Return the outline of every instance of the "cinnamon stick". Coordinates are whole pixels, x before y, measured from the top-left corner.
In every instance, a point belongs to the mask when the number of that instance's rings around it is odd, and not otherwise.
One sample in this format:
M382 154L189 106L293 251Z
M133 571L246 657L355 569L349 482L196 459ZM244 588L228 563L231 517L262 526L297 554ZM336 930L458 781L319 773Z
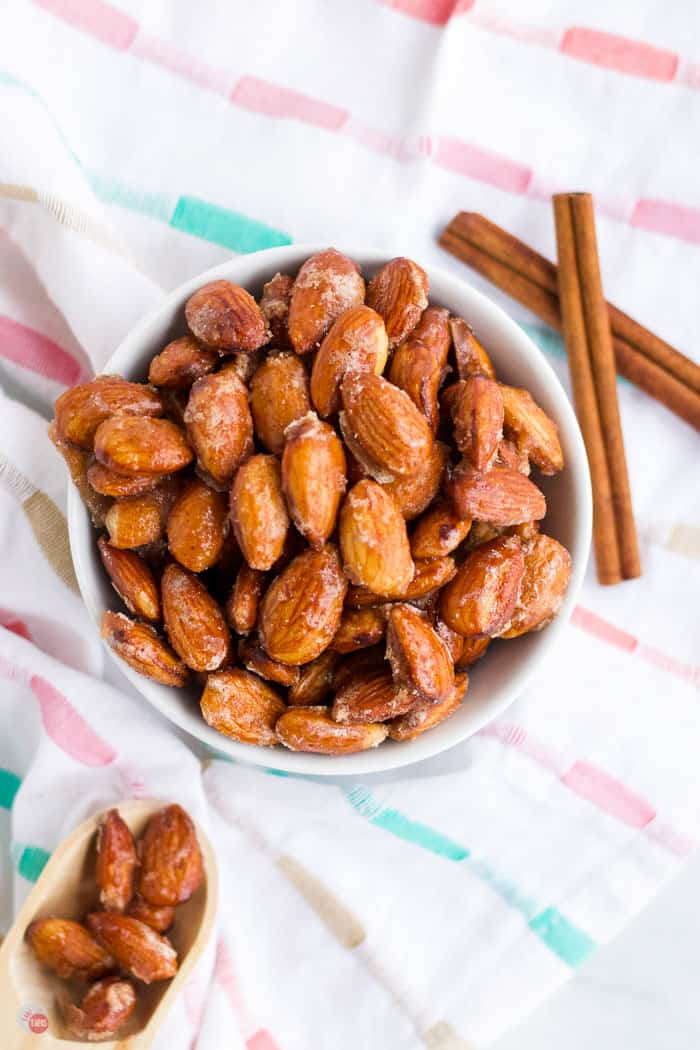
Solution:
M589 193L557 194L553 199L559 264L558 281L564 335L570 367L574 399L591 466L594 496L594 537L599 580L606 584L639 577L641 570L617 397L614 356L608 311L603 294L597 248L593 202Z
M557 267L546 258L481 215L462 212L454 218L440 237L440 244L555 328L562 330L557 288ZM700 367L608 302L617 371L700 431Z

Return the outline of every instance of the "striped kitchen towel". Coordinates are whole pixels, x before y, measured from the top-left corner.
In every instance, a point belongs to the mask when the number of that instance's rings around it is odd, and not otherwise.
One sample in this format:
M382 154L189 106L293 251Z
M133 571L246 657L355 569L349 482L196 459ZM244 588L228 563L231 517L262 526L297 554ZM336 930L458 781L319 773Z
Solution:
M700 42L694 2L612 5L602 0L530 0L301 0L287 4L122 0L15 0L0 33L0 665L4 680L0 708L0 932L61 838L83 817L123 797L153 795L180 800L209 829L225 876L218 933L159 1036L159 1050L219 1050L222 1044L254 1050L453 1050L486 1045L552 992L638 912L689 857L700 834L700 729L697 594L700 581L700 483L696 434L629 384L620 383L620 400L644 564L643 579L604 591L590 573L560 650L514 707L465 745L410 772L330 784L258 771L205 754L157 716L115 671L106 672L102 649L78 596L67 540L64 467L44 434L52 402L65 387L101 368L129 327L168 289L234 253L298 241L379 248L468 274L435 246L435 235L460 208L481 211L552 257L555 245L548 196L557 189L590 188L596 198L607 296L687 352L692 352L700 249L700 194L692 155L700 113ZM568 376L559 338L501 299L549 356L565 384Z

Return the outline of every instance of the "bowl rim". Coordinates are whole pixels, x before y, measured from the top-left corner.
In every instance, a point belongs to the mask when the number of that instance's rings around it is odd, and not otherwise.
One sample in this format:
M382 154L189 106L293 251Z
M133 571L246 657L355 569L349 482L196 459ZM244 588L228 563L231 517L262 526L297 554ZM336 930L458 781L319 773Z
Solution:
M503 330L503 339L518 349L539 373L556 405L556 422L568 445L567 471L571 469L579 507L571 553L573 565L569 586L557 617L540 636L538 648L511 676L499 699L488 703L466 728L452 719L443 724L452 728L446 740L427 733L410 742L392 743L354 754L340 756L291 751L284 748L265 748L231 740L206 724L198 711L193 714L168 700L159 690L168 689L141 676L103 642L111 659L139 693L167 719L215 751L244 764L263 767L276 772L317 777L340 777L382 773L410 766L449 751L479 731L511 705L547 661L571 615L584 578L590 550L592 527L592 492L585 447L576 416L556 373L543 353L506 310L466 280L436 265L422 264L430 280L455 289L455 296L466 291ZM204 284L219 279L236 280L235 268L268 270L267 281L277 272L329 247L323 243L297 243L233 257L188 279L167 294L127 332L99 374L129 372L120 359L133 357L144 349L151 327ZM89 515L76 489L68 478L67 515L71 552L82 599L98 629L103 608L91 554L77 539ZM374 270L395 256L389 250L378 248L355 249L343 246L337 249L356 261L364 270ZM88 534L94 544L94 529L88 520ZM242 277L241 284L251 283L250 278ZM450 296L441 295L448 305Z

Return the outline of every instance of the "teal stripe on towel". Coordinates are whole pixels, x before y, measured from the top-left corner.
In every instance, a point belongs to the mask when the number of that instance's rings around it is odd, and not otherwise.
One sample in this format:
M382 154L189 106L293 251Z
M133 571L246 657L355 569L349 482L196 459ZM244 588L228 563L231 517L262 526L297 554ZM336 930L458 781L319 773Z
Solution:
M37 881L50 857L50 853L41 847L35 846L25 846L15 843L11 849L12 857L19 874L32 883Z
M284 233L239 213L191 196L180 196L170 222L171 226L182 231L218 244L240 253L246 253L277 246L291 244L291 238Z
M529 926L546 945L565 962L572 967L576 967L592 954L596 946L594 941L583 931L578 928L555 908L547 908L530 920Z
M4 768L0 768L0 808L10 809L21 783L20 778L14 773Z

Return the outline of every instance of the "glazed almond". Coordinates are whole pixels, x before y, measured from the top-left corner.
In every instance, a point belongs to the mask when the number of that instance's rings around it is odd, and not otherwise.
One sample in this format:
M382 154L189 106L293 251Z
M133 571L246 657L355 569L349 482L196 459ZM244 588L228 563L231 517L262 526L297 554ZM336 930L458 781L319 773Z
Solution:
M31 923L27 929L25 937L38 962L52 970L61 978L87 980L100 977L114 966L114 961L109 953L91 934L84 926L71 920L56 918L42 918Z
M236 538L246 561L251 568L263 571L270 569L282 554L289 526L289 519L283 494L280 464L275 456L259 454L251 457L238 469L231 491L230 508L231 519Z
M141 495L151 491L157 487L163 479L162 475L156 474L140 474L132 475L118 474L102 463L95 461L90 464L87 470L87 481L94 490L102 495L118 499Z
M428 279L424 270L409 258L399 257L391 260L380 269L371 281L367 289L367 304L379 313L384 319L388 336L390 348L394 348L414 330L428 304Z
M175 479L163 481L153 490L140 496L115 500L106 515L105 524L109 534L110 545L119 549L137 548L156 543L163 538L168 515L180 489Z
M157 585L150 569L144 560L137 554L130 550L121 550L111 545L104 537L99 537L98 546L102 561L114 588L132 614L152 622L158 622L161 617L160 599Z
M204 876L202 858L194 824L188 814L178 804L172 804L156 812L149 820L139 844L140 867L138 887L141 898L154 907L173 907L188 900L202 883Z
M482 374L492 379L495 379L495 371L489 356L483 346L475 336L471 328L466 321L458 317L451 317L450 325L457 367L458 378L463 381L473 375Z
M228 654L230 642L229 631L220 608L199 578L172 562L164 571L161 583L161 592L164 622L169 639L174 649L186 665L195 671L212 671L221 666Z
M305 664L316 658L328 646L339 627L347 584L342 572L337 550L333 545L328 545L320 551L308 551L294 558L269 587L261 604L259 619L259 635L262 646L274 660L295 665Z
M158 392L148 385L130 382L119 376L99 376L90 381L71 388L59 397L55 404L55 419L59 438L63 441L88 450L92 448L94 436L100 424L110 417L119 416L149 417L163 415L163 402Z
M439 419L438 391L442 377L442 367L439 360L430 348L419 341L410 338L397 347L393 356L388 378L396 386L406 392L421 413L425 416L433 433L437 430Z
M346 442L354 453L359 447L361 460L377 480L390 481L397 476L414 476L422 470L432 451L433 439L428 422L406 393L382 377L369 373L348 372L344 377L341 387L343 410L341 417L341 426Z
M221 555L228 530L228 514L225 497L219 492L215 491L198 478L193 478L184 485L171 510L167 522L167 535L169 552L182 566L196 573L202 572L216 564Z
M504 467L494 467L485 474L463 463L455 471L447 487L447 491L458 514L465 519L469 518L476 522L485 522L497 527L509 526L543 518L546 513L546 503L543 493L523 474Z
M502 385L501 390L504 407L504 420L506 429L514 438L518 447L543 474L550 475L555 474L563 468L564 460L556 425L553 421L534 400L527 390Z
M311 409L308 377L303 362L293 352L270 355L258 368L251 379L250 388L250 402L256 436L269 451L281 455L284 447L286 429L290 424L306 415Z
M339 507L346 485L346 461L342 443L331 426L320 421L314 412L289 425L286 431L281 470L282 487L292 522L314 549L321 549L334 530Z
M208 725L232 739L260 746L274 746L277 742L275 724L285 709L285 704L277 691L255 674L239 668L233 668L208 676L200 703L203 716Z
M123 912L131 901L137 862L136 851L131 831L116 809L110 809L98 829L95 877L100 891L100 903L106 911Z
M361 751L378 746L386 738L388 730L384 725L374 723L360 724L340 724L330 717L325 707L295 706L287 710L278 720L276 728L278 739L284 746L294 751L313 752L327 754L347 754Z
M383 320L380 315L366 305L358 305L346 311L337 318L321 344L312 368L310 388L314 406L321 417L325 418L337 412L340 406L340 388L343 377L348 371L369 372L379 375L384 371L388 352L388 340Z
M162 933L166 931L172 926L175 915L173 907L165 905L161 906L149 904L141 895L135 894L126 910L126 914L139 920L158 932Z
M515 609L525 565L521 542L518 537L504 536L480 545L463 562L454 578L441 593L440 616L450 628L463 636L480 635L494 636L502 631L509 622Z
M539 534L523 545L525 566L516 607L507 629L501 632L501 637L513 638L530 631L541 630L558 614L568 586L571 572L571 558L568 551L554 539L544 534Z
M274 660L266 653L255 637L249 636L241 639L238 646L238 655L241 662L247 669L263 678L288 687L293 686L299 679L299 668L288 664L284 664Z
M134 977L146 984L173 977L177 971L177 955L170 941L145 924L134 918L110 912L93 912L86 917L87 925L101 944L115 959L121 968Z
M63 1011L64 1021L69 1032L81 1040L94 1041L116 1034L131 1016L136 1006L136 992L131 982L118 977L109 977L96 982L91 985L78 1006L71 1003L66 1004Z
M452 412L454 427L454 438L458 449L469 461L476 471L486 471L493 461L503 432L504 408L500 387L493 379L481 374L477 374L459 382L459 394Z
M404 713L412 708L417 702L416 695L396 684L389 670L379 669L359 673L346 683L336 692L331 711L331 716L336 722L356 724L383 722Z
M115 416L104 421L97 429L94 439L94 449L97 460L118 473L139 475L146 474L164 475L184 468L193 460L193 453L182 430L169 420L146 417L140 418L132 416Z
M185 315L189 328L196 339L207 347L222 352L235 351L253 351L269 341L270 333L265 319L259 307L251 295L245 289L227 280L218 280L204 285L193 294L185 305Z
M333 248L329 248L308 259L301 267L292 287L288 317L289 338L296 353L302 355L307 354L318 346L336 319L347 310L364 302L365 284L357 266L354 262Z
M328 648L313 661L299 668L299 676L295 684L290 687L288 694L288 705L312 706L321 704L328 696L331 690L335 669L339 659L338 654Z
M383 606L357 609L348 608L344 610L340 625L329 648L338 653L343 654L370 647L378 643L384 636L386 628L386 618Z
M396 741L405 741L412 740L438 725L452 715L458 709L462 702L468 686L468 676L465 672L456 676L454 686L449 696L443 701L436 703L430 703L426 702L415 705L409 712L389 722L389 736Z
M271 344L278 349L291 349L288 328L288 318L292 287L294 282L292 277L278 272L272 279L264 284L260 304L260 308L271 332Z
M185 685L190 674L184 664L150 626L130 619L123 614L106 611L102 614L101 627L101 636L119 657L144 676L165 685L180 687Z
M153 386L171 389L188 389L194 381L213 371L219 363L218 353L204 347L191 336L185 336L169 342L164 350L153 358L149 367L149 381Z
M65 462L69 472L71 479L77 490L83 503L88 510L93 524L97 527L103 526L111 501L105 497L107 494L100 493L90 482L89 476L92 456L87 450L72 446L60 438L56 421L52 420L47 429L48 436L54 446Z
M455 669L458 671L463 670L478 661L485 653L491 643L490 637L472 636L463 638L462 650L458 658L455 659Z
M184 416L189 440L197 455L198 467L221 488L227 487L244 456L252 449L253 428L246 387L236 373L229 370L206 376L196 381L192 386Z
M381 594L362 586L351 585L346 596L346 607L354 609L364 609L377 606L386 601L397 600L414 602L425 598L441 588L454 577L456 570L454 561L450 556L440 558L414 561L414 575L408 584L401 591L390 594Z
M405 523L395 500L376 482L365 480L360 482L348 493L340 515L340 545L345 573L352 583L361 585L378 594L389 596L402 594L411 582L414 571Z
M446 369L451 342L451 332L449 324L449 312L446 308L428 306L424 311L418 324L411 334L408 341L412 343L420 343L429 349L438 362L442 370Z
M253 569L245 562L240 568L230 596L226 605L226 614L228 622L236 633L243 635L253 630L257 624L258 610L265 584L265 574L259 570Z
M450 554L465 540L471 527L470 519L462 519L455 512L450 503L444 501L435 504L419 518L412 530L410 540L411 549L414 559L428 559L441 557Z
M447 699L454 687L454 673L452 661L444 641L435 631L424 614L409 604L396 604L389 611L387 621L387 655L396 684L421 699L436 703Z

